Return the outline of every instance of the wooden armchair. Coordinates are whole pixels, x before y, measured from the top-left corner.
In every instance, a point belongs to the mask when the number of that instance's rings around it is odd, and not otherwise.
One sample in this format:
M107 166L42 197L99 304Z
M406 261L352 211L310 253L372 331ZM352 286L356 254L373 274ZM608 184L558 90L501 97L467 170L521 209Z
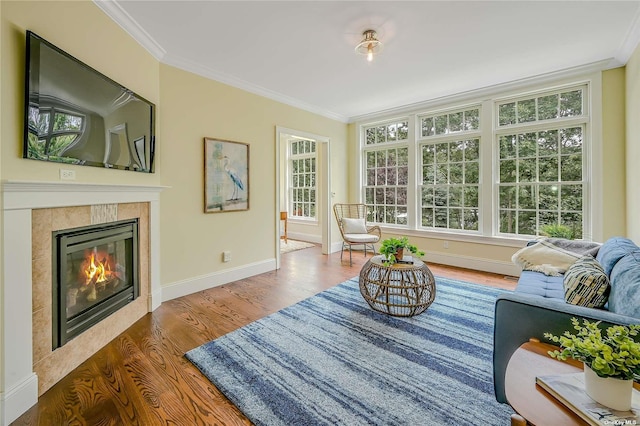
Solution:
M367 226L366 222L367 214L367 206L364 204L336 204L332 207L343 239L343 244L341 252L341 261L345 248L349 247L350 265L352 265L352 245L363 245L365 257L369 246L375 255L375 244L381 239L381 229L377 226Z

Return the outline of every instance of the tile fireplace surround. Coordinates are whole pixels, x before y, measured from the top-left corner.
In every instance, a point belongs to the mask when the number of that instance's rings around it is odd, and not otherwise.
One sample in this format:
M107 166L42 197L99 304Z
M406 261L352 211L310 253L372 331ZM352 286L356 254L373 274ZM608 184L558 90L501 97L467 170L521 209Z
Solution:
M37 402L40 389L45 390L62 377L73 364L78 365L140 317L158 307L161 302L159 267L159 195L163 187L153 186L113 185L47 182L4 181L2 185L3 209L3 270L4 288L1 324L3 339L2 351L3 373L0 391L0 425L10 423ZM122 315L117 321L112 320L110 325L99 330L99 346L86 351L52 372L50 368L34 367L34 361L42 358L42 345L34 344L34 334L45 334L44 338L50 338L50 333L38 326L42 312L50 312L48 308L38 310L40 295L35 291L32 276L39 276L38 268L32 268L32 260L37 256L37 252L51 240L41 244L34 237L42 226L42 218L61 216L65 228L86 225L85 221L105 221L97 216L101 213L108 215L114 209L117 220L138 215L142 223L148 222L148 250L141 247L148 254L141 277L141 297L111 316ZM48 357L56 364L55 352ZM81 341L82 335L73 340ZM99 323L92 330L99 328Z

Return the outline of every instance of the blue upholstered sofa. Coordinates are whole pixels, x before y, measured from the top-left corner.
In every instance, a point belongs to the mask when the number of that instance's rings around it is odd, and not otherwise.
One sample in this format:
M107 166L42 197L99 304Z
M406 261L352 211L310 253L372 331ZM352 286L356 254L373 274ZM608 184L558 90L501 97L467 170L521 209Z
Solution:
M609 277L611 288L608 302L604 309L587 308L566 303L564 297L563 276L548 276L539 272L523 271L515 291L502 295L497 299L495 308L494 343L493 363L495 395L499 402L507 403L504 386L506 366L514 351L522 344L533 338L545 341L543 334L549 332L558 335L571 328L571 317L584 318L594 321L602 321L603 325L640 323L640 248L629 239L617 237L608 240L597 249L596 258Z

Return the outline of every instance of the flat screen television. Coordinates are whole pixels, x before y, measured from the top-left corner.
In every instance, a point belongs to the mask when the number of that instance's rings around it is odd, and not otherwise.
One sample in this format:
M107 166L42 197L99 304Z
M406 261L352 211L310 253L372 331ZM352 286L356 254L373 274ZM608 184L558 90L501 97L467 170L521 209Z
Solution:
M155 119L155 105L53 45L31 31L26 32L26 77L23 158L72 164L154 173L155 139L154 125Z

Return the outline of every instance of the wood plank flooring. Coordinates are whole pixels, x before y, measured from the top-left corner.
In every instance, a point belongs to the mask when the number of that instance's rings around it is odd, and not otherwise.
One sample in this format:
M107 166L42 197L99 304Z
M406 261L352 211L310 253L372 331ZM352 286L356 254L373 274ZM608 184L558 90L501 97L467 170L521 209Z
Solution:
M282 255L281 269L165 302L154 312L146 315L41 396L37 404L15 421L12 425L145 425L249 425L249 420L196 369L183 355L189 350L258 319L322 291L357 275L366 260L362 252L353 252L353 265L349 267L348 252L341 263L339 252L328 256L321 254L319 246ZM516 282L505 276L445 266L429 264L435 275L513 290Z

